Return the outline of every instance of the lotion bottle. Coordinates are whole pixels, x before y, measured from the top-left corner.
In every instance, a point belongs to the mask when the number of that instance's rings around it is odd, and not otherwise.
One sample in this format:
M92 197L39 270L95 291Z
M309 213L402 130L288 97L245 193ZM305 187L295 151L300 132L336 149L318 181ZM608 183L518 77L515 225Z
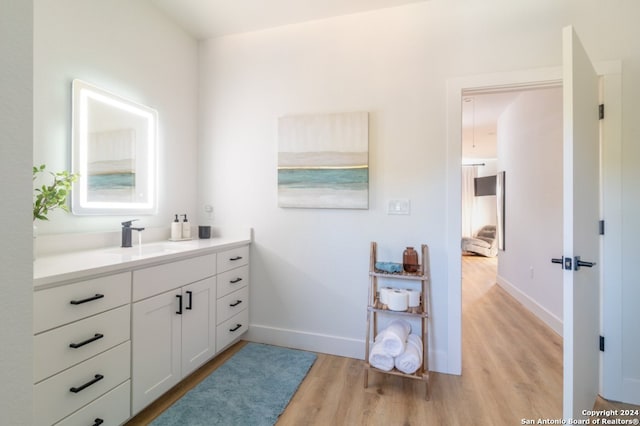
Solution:
M176 213L174 221L171 224L171 235L170 239L176 241L181 239L182 237L182 225L179 221L178 216Z
M182 223L182 231L181 229L182 235L182 239L191 239L191 225L189 221L188 222L187 214L184 214L184 219Z

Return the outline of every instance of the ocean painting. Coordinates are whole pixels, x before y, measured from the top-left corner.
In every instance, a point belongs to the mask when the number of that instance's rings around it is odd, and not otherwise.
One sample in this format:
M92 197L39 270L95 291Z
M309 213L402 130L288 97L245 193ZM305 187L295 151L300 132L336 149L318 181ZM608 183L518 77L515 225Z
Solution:
M280 207L368 209L368 113L364 112L284 117L279 119L278 134L278 198Z

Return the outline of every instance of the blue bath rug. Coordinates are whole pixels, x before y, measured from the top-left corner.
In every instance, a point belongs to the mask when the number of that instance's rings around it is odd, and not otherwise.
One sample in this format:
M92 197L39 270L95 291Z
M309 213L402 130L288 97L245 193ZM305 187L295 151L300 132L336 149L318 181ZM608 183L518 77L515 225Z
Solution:
M151 423L154 426L167 426L171 425L190 426L210 425L241 426L274 425L302 381L317 358L315 354L302 351L255 343L248 343L239 351Z

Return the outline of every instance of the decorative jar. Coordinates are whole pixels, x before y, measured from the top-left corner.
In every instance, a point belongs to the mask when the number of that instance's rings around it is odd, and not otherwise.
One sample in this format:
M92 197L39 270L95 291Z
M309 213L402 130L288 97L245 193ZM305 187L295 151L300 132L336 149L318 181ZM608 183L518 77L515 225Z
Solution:
M407 247L403 253L403 268L405 272L410 273L417 273L419 269L418 253L414 249L413 247Z

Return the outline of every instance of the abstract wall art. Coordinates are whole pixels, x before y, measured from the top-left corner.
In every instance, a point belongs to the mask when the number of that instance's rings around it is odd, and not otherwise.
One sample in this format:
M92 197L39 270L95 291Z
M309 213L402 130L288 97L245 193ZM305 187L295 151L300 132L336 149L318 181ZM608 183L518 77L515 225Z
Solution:
M331 114L290 116L280 117L278 124L278 201L280 207L309 208L367 209L369 173L368 166L368 112L353 112Z

